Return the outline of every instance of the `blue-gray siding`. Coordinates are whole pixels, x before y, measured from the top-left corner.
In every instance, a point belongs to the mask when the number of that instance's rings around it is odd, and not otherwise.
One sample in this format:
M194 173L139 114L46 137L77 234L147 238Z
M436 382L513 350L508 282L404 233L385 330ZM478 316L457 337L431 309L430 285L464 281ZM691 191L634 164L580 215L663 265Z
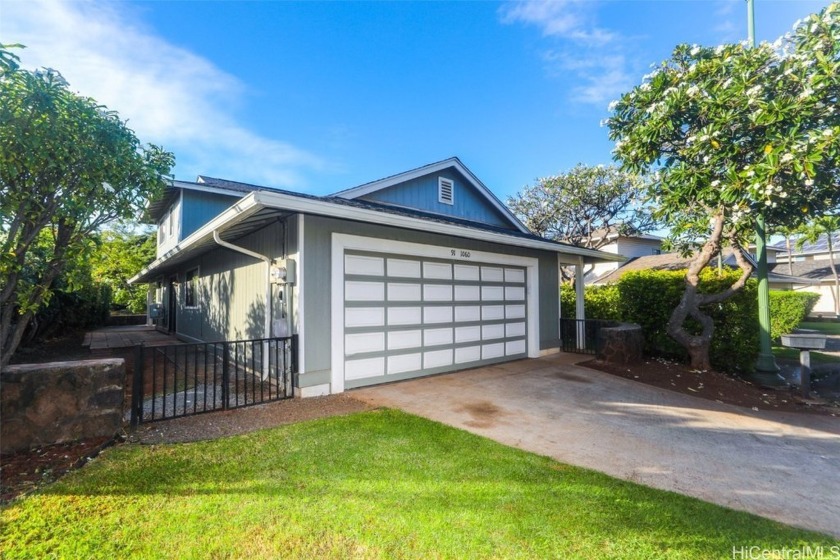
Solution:
M465 179L461 174L453 169L445 169L440 172L421 177L366 195L361 199L396 205L473 221L516 230L516 228L503 213L498 210ZM452 205L439 202L438 195L438 177L449 179L454 182Z
M181 236L181 241L232 205L240 198L241 194L229 196L213 193L199 192L184 188L183 193Z
M178 301L177 334L202 341L230 340L260 338L264 337L265 289L265 262L221 247L208 252L180 268ZM278 222L235 241L236 244L274 259L283 256L283 223ZM200 273L198 304L195 308L187 308L184 304L184 278L186 271L197 267ZM279 318L280 302L279 287L274 285L272 296L273 318Z

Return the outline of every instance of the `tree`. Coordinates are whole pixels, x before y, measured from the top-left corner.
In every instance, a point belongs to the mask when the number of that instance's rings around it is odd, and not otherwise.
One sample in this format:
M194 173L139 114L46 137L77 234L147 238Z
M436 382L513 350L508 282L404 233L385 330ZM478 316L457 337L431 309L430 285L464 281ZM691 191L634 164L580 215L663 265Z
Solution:
M840 156L840 121L836 107L840 94L840 7L836 2L817 15L812 15L772 46L723 45L713 48L681 45L640 84L611 105L610 138L616 142L614 154L626 171L642 174L650 180L649 192L657 204L655 215L671 227L672 243L686 254L695 252L685 278L685 292L669 321L668 334L687 349L693 368L709 368L708 350L715 324L702 308L725 300L743 287L753 268L744 255L744 239L754 230L759 212L774 226L794 226L837 205L840 193L837 187ZM699 272L726 245L732 248L743 274L725 290L711 294L698 293Z
M7 364L36 311L49 300L53 283L71 259L84 258L90 249L89 237L105 224L120 218L132 218L141 212L146 201L161 190L174 161L173 155L154 145L143 146L118 115L88 98L72 93L60 73L49 69L30 71L19 68L18 58L5 47L0 46L0 204L0 367Z
M530 230L538 235L577 246L598 249L610 242L607 234L635 235L656 229L650 211L643 206L644 185L636 176L623 172L614 166L587 166L579 164L568 172L539 179L534 186L527 186L513 197L508 199L508 205Z
M802 235L797 240L796 246L801 249L805 242L816 243L821 237L825 236L827 240L827 245L829 261L829 265L833 275L834 281L834 286L831 290L836 315L840 316L840 278L835 263L835 258L834 235L840 231L840 216L834 215L824 215L816 218L809 223L802 226L799 231Z
M128 285L128 279L154 259L156 254L156 236L152 231L137 232L124 223L102 232L96 238L96 247L91 256L91 275L94 281L106 284L111 288L112 304L136 313L146 312L147 287L143 285Z

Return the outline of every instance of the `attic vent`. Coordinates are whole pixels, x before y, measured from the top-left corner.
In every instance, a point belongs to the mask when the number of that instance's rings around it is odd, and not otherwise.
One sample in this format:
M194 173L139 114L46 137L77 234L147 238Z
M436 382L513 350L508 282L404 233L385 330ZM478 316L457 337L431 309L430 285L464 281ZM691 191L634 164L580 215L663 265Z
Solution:
M438 181L439 185L439 202L450 205L454 204L453 200L453 196L454 186L453 181L442 177L439 177Z

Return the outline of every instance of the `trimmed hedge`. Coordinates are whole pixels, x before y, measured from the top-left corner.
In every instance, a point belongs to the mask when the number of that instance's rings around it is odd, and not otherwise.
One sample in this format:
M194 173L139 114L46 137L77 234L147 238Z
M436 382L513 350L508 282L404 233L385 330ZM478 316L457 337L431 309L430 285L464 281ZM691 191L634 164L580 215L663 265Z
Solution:
M626 273L618 282L620 316L626 321L638 323L642 326L645 337L645 349L647 353L686 361L688 356L684 349L667 335L666 329L671 314L680 301L685 285L685 271L656 271L646 270ZM729 372L747 372L752 370L759 348L759 331L757 305L757 282L749 280L743 290L722 303L704 307L703 311L714 319L715 327L710 350L710 360L716 370ZM722 291L735 282L741 272L708 268L701 272L700 293L712 293ZM700 325L689 318L688 329L700 333Z
M807 316L816 304L820 297L818 293L808 292L780 291L770 291L771 339L778 340L782 334L793 332Z
M621 321L619 305L619 291L615 284L586 286L584 294L584 301L585 315L587 319L610 320ZM575 317L576 301L576 294L572 284L566 283L561 285L561 308L563 316L569 318Z
M644 333L646 354L687 361L689 355L666 332L668 321L684 290L685 271L645 271L626 272L616 284L587 286L585 290L585 313L587 318L631 322L641 324ZM722 303L703 310L714 319L715 327L709 358L716 370L729 372L748 372L753 369L759 346L759 331L757 301L757 282L751 279L741 292ZM779 291L770 291L771 336L774 340L796 328L808 315L819 298L818 294L807 292ZM701 275L701 292L718 292L731 285L740 275L740 271L725 270L721 272L713 268L706 268ZM572 284L562 284L561 289L561 303L564 317L574 317L576 295ZM698 333L700 324L695 324Z

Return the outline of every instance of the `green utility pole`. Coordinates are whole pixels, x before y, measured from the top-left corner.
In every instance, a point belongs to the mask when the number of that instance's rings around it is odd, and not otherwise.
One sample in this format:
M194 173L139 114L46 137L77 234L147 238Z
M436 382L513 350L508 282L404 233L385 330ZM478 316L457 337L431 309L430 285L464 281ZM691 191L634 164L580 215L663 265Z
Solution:
M778 373L779 369L772 354L770 330L769 288L766 243L766 226L763 214L758 214L756 221L756 249L758 288L758 299L760 334L760 351L753 376L755 381L764 385L775 386L785 385L785 381ZM754 0L746 0L748 13L748 39L751 47L755 47Z

